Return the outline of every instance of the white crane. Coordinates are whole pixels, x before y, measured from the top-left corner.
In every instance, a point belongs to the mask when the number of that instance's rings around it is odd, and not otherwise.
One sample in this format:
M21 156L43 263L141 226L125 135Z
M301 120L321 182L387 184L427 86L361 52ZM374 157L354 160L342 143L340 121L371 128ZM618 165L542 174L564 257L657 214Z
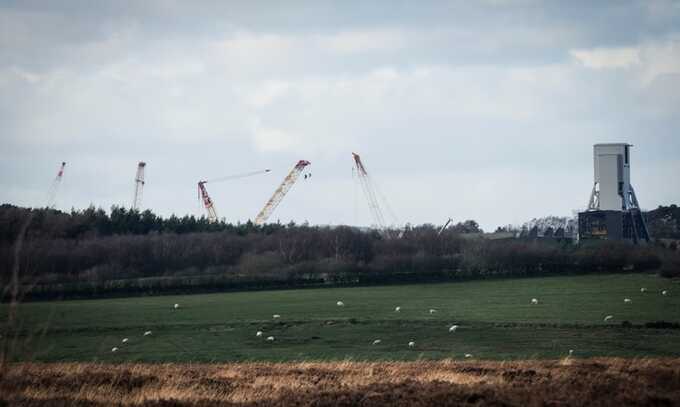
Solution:
M397 223L397 218L391 209L385 198L379 191L372 179L369 175L359 155L353 152L352 154L358 179L366 199L372 216L376 226L382 231L386 231L388 226L385 220L385 216L379 201L379 197L383 203L389 214L393 223Z
M308 161L304 160L299 160L293 168L284 179L280 186L276 189L274 193L257 215L254 222L257 225L261 225L265 223L279 204L290 190L304 170L308 166L312 164ZM305 174L305 179L312 175L310 174Z
M132 207L133 210L139 209L141 207L141 203L143 191L143 188L145 184L145 172L146 162L139 162L138 165L136 174L135 179L135 188Z
M444 225L443 225L439 231L438 230L437 236L440 236L453 220L452 218L448 218L448 219Z

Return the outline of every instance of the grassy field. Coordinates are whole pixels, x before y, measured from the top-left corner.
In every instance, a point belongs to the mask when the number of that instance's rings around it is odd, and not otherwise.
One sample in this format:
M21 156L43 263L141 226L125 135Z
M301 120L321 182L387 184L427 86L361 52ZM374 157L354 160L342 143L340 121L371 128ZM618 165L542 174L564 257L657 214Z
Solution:
M680 357L680 329L644 329L643 323L658 321L680 322L680 285L670 280L643 274L620 274L483 281L444 284L274 291L73 301L28 303L20 305L19 318L21 328L14 359L45 361L182 362L345 360L377 360L460 359L469 353L476 359L499 359L560 358L573 348L575 356ZM453 323L461 326L454 334L447 330ZM7 305L1 305L0 318L6 318ZM604 322L605 315L614 315L614 320ZM624 320L633 323L632 327L621 326ZM540 300L538 305L530 304L532 297ZM13 333L3 332L4 338L13 338ZM274 342L265 341L266 336L274 336ZM336 306L336 301L344 301L345 307ZM258 330L264 331L263 337L255 337ZM411 340L416 344L411 349L407 345ZM633 303L624 303L624 298L630 298ZM376 338L381 344L371 345ZM152 335L142 336L149 329Z

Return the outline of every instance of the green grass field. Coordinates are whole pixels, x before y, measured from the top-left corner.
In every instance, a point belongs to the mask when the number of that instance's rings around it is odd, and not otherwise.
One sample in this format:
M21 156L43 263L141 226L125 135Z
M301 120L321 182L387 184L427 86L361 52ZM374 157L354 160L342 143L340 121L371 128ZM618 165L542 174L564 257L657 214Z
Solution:
M134 361L161 362L266 360L270 361L351 359L358 360L399 360L460 358L469 353L480 359L561 358L572 348L578 357L599 356L680 356L680 330L642 328L643 323L657 321L680 322L680 285L670 280L643 274L618 274L483 281L421 285L294 290L29 303L20 305L19 318L21 329L17 359L47 361ZM6 319L8 305L1 305L0 317ZM457 332L451 334L448 329L453 324L461 325ZM630 321L634 327L622 327L622 321ZM604 322L605 315L614 315L613 321ZM539 305L530 305L531 298L539 299ZM276 338L272 343L263 339L270 335ZM344 301L345 307L337 307L336 301ZM272 314L281 314L281 319L273 320ZM407 346L410 340L417 344L412 349ZM258 330L264 331L263 337L255 337ZM381 344L371 345L374 339L381 339ZM624 304L624 298L632 298L632 303ZM143 337L146 330L152 330L152 335ZM669 290L668 296L661 295L661 290ZM120 341L125 337L130 339L125 345ZM181 304L178 310L172 309L175 303ZM114 353L110 350L115 346L120 350Z

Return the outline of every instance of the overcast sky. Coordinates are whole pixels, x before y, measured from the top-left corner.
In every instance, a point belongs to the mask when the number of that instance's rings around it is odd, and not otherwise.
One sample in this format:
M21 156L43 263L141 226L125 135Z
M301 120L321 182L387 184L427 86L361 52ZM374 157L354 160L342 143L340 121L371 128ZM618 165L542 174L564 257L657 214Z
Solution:
M196 181L272 167L270 174L207 185L220 215L230 222L254 217L297 159L311 160L313 178L297 183L270 219L318 224L372 224L367 204L352 175L351 151L360 153L368 170L401 222L442 224L447 218L478 220L485 229L547 215L567 216L586 206L592 185L592 144L600 142L632 142L632 181L644 209L680 201L680 1L462 1L458 2L374 1L214 1L0 1L0 202L42 207L61 160L68 162L57 200L57 209L131 205L137 161L148 162L143 206L163 215L204 214L197 198Z

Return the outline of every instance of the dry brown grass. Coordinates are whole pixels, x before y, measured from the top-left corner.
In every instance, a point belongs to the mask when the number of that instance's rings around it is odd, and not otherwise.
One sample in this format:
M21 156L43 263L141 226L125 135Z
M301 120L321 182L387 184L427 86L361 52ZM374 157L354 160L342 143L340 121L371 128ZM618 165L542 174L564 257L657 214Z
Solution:
M283 406L294 405L339 406L510 405L517 406L552 405L680 405L680 359L588 359L581 360L501 362L455 361L421 362L337 362L205 364L123 364L119 365L72 363L47 364L25 363L10 365L0 383L0 405L23 406L45 405L56 406L95 406L104 405L145 406L203 406L212 405L241 406Z

